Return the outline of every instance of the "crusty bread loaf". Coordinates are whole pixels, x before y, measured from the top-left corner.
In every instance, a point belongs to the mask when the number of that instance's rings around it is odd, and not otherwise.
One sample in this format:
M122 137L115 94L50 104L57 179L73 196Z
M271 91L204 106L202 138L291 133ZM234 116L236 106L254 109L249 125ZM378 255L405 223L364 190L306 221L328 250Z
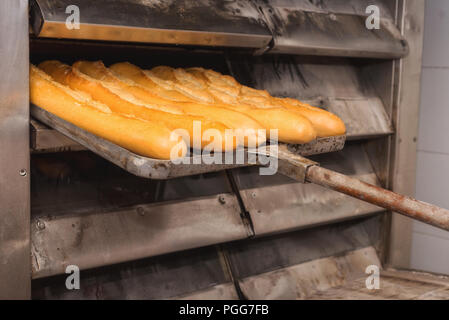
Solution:
M184 69L161 66L148 70L143 70L128 62L116 63L108 68L100 61L95 62L79 61L70 66L57 61L47 61L38 65L58 82L76 91L79 96L91 102L98 101L98 108L108 108L114 114L128 118L156 123L171 130L184 129L190 137L189 144L194 147L211 147L229 151L241 144L248 146L257 146L265 142L266 136L260 133L259 129L266 129L268 137L271 129L278 129L278 141L295 144L301 144L309 142L318 137L334 136L344 134L346 130L344 123L334 114L301 102L295 99L274 97L264 90L257 90L240 84L233 77L211 70L200 68L192 68ZM194 122L201 123L201 146L197 146L193 140L196 135ZM235 139L226 129L238 129L245 139ZM204 132L214 128L215 137L205 137Z
M141 101L150 105L158 110L175 114L185 114L180 108L173 104L169 104L166 99L163 99L152 93L144 87L136 83L125 78L121 78L116 75L110 70L100 61L90 62L92 61L79 61L74 64L74 67L83 73L97 80L117 86L131 94Z
M113 64L109 69L117 76L128 80L138 84L145 88L156 98L149 98L155 104L161 104L167 106L174 106L187 115L201 116L214 121L218 121L230 128L242 130L248 137L245 141L245 146L249 145L254 146L259 145L265 141L265 137L256 133L260 129L264 129L264 127L250 116L245 115L228 107L221 105L207 104L199 102L191 102L192 98L186 96L175 90L173 84L164 80L158 78L146 72L138 67L127 62ZM250 134L251 130L257 134ZM154 82L153 80L158 81L158 83Z
M53 80L61 84L66 85L67 85L66 80L66 79L72 68L68 65L56 60L46 60L48 61L41 62L38 66L38 68L42 70L46 73L51 76Z
M32 103L81 128L138 154L149 157L161 159L170 159L173 150L182 150L176 156L183 157L186 152L186 145L179 136L173 135L171 130L161 123L150 121L143 121L125 117L112 113L108 106L92 100L87 97L55 81L48 75L31 64L30 69L30 99Z
M268 93L249 88L245 88L236 82L231 80L230 77L222 77L219 73L198 68L189 72L183 69L175 69L165 66L160 66L148 71L153 75L158 77L164 81L169 81L178 85L173 88L191 98L197 98L198 102L205 101L211 101L216 105L222 105L233 110L244 114L253 118L263 125L266 130L277 129L279 141L297 144L307 143L316 138L316 132L311 122L300 113L291 111L278 104L271 104L266 106L259 103L251 103L253 98L266 99ZM244 95L245 90L250 94Z
M225 123L226 127L237 129L253 129L255 130L264 128L260 124L238 112L235 112L229 109L221 110L207 110L201 111L204 106L200 103L191 103L187 102L181 103L162 98L153 93L147 88L138 84L131 80L121 77L105 67L101 61L94 62L78 61L73 67L93 78L119 87L153 108L166 112L185 115L184 118L188 118L192 116L199 119L206 119L203 126L205 130L210 128L219 127ZM265 139L259 139L255 145L265 142Z
M297 112L309 119L312 123L314 127L317 132L317 137L324 137L342 135L346 133L346 128L344 123L339 117L332 113L322 109L315 107L309 105L301 102L295 99L289 98L273 98L278 102L283 105L287 109L292 111Z
M186 70L193 75L199 80L207 84L210 92L214 95L217 100L224 103L235 104L241 103L250 105L261 108L275 108L282 107L301 115L308 119L312 124L316 132L318 137L325 137L345 134L346 130L344 123L339 117L325 110L303 103L298 100L290 98L279 98L273 97L265 90L258 90L245 86L241 85L231 76L221 74L212 70L208 70L201 68L191 68ZM159 71L159 73L165 77L169 74L169 70L165 69L163 73Z
M145 105L145 107L164 112L165 113L153 112L150 116L160 116L161 121L166 121L166 124L174 129L183 129L187 130L191 138L190 145L194 147L194 129L193 125L195 121L201 124L201 147L209 146L216 149L220 148L225 151L230 151L236 148L238 144L236 139L231 136L232 132L225 132L230 128L219 121L215 121L198 114L195 115L184 112L183 109L167 100L159 98L144 87L129 80L117 76L100 61L93 62L85 61L79 61L73 64L73 69L101 82L120 89L120 96L126 95L134 103L139 101ZM222 141L218 145L214 146L214 142L202 135L206 132L211 132L213 129L218 136L216 142ZM173 115L168 115L164 113L175 114Z
M189 146L202 148L206 146L227 151L234 150L238 142L230 135L226 134L227 127L221 123L209 121L205 118L171 113L160 111L159 107L147 104L136 98L123 87L115 83L95 79L80 71L79 66L88 64L82 62L78 62L73 65L70 72L60 72L71 67L58 65L54 61L49 68L47 63L39 65L52 76L54 71L58 76L61 82L76 90L87 93L95 100L105 104L110 107L112 111L118 114L144 120L162 123L172 130L183 129L187 131L189 140ZM214 129L215 137L208 137L202 134L210 129ZM195 121L201 124L201 131L195 134ZM197 146L194 140L195 136L200 136L200 145ZM61 76L63 73L65 77Z
M188 101L193 102L197 100L187 98L187 97L173 89L173 86L169 83L157 83L151 80L151 79L148 75L144 73L142 69L128 62L122 62L114 64L109 67L115 74L123 78L129 79L149 89L157 95L163 98L174 101Z
M346 130L344 123L339 117L325 110L303 103L298 100L290 98L277 98L273 97L265 90L257 90L246 86L242 86L233 78L229 76L221 74L212 70L208 70L201 68L192 68L187 71L208 84L210 92L214 93L215 97L219 100L226 103L236 104L240 103L249 104L256 107L282 107L299 114L310 120L316 132L318 137L323 137L340 135L345 134ZM169 73L165 69L164 74Z
M200 79L182 69L173 69L169 67L163 66L156 67L149 71L144 71L137 67L128 63L119 63L110 67L111 70L134 81L139 82L150 90L157 86L176 92L173 96L173 100L178 101L185 101L185 105L201 110L202 113L209 112L209 116L218 112L217 108L225 110L224 114L229 114L230 110L256 120L262 128L267 130L268 137L271 129L278 129L278 139L283 142L300 144L309 142L316 138L316 133L309 120L301 115L279 106L275 106L261 110L257 107L241 103L228 103L219 99L208 89L207 74L204 79ZM165 91L164 96L170 98L172 95ZM199 105L188 101L195 99ZM153 93L158 96L158 90L153 91ZM223 88L223 94L229 95L226 93Z

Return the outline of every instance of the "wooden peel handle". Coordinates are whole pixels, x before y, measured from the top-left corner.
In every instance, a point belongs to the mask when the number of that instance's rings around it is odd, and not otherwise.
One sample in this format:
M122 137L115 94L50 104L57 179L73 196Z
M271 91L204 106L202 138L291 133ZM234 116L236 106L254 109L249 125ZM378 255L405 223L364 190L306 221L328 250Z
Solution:
M348 195L398 213L445 230L449 230L449 210L444 209L403 195L398 194L393 192L361 181L316 165L308 168L306 174L306 181L317 184Z

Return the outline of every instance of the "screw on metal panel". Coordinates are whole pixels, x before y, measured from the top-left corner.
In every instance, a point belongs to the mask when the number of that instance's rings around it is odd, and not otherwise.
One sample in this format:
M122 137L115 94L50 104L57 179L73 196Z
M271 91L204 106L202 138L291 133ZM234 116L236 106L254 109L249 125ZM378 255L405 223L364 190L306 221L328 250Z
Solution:
M38 230L44 230L45 228L46 227L44 222L40 220L37 221L37 226Z
M21 169L19 172L20 176L24 176L22 177L27 176L27 171L25 169Z
M251 195L254 199L256 196L256 192L252 192Z
M145 210L141 207L139 207L137 208L137 212L140 216L144 216L145 214Z
M336 21L337 20L337 16L335 14L331 13L329 16L331 20Z
M226 202L226 200L224 196L222 195L220 195L218 199L221 204L225 204Z

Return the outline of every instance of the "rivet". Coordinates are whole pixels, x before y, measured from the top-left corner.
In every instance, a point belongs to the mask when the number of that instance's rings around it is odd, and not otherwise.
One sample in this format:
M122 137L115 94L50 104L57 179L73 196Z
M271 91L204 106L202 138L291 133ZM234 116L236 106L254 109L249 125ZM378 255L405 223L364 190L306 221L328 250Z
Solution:
M222 195L220 195L218 199L221 204L225 204L226 202L226 200L224 196Z
M23 177L27 176L27 171L25 169L21 169L19 172L20 176L24 176Z
M37 221L37 226L38 230L44 230L45 228L46 227L44 222L40 220Z

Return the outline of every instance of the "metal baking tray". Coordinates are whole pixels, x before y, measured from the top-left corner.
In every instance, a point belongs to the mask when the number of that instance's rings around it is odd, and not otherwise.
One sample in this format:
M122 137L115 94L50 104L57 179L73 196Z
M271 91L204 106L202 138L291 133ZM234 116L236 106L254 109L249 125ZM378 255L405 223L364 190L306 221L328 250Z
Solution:
M255 165L246 162L243 164L216 164L196 163L192 157L188 164L176 164L169 160L162 160L149 158L137 155L121 147L84 130L56 116L37 106L31 104L30 109L32 116L46 125L54 129L93 152L134 175L146 178L160 180L211 172L234 168ZM287 148L292 154L304 156L338 151L344 148L346 137L345 135L332 137L320 138L307 144L299 145L287 145ZM195 156L200 158L195 160L201 160L200 156Z

